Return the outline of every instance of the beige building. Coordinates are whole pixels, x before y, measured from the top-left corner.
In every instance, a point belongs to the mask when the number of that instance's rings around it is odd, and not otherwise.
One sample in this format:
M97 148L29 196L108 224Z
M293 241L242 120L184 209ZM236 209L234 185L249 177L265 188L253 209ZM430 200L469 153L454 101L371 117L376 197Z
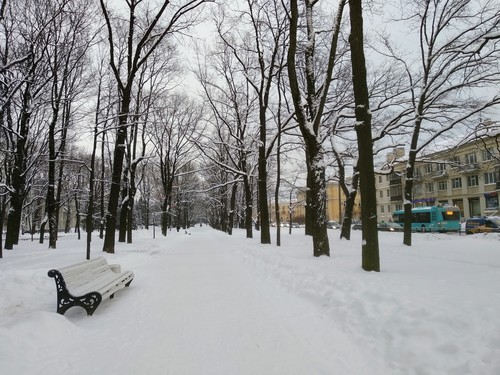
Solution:
M328 221L332 220L340 222L343 216L346 198L339 186L339 184L335 182L329 182L326 187L327 189L327 206L326 213ZM290 202L284 202L280 203L280 217L282 222L287 223L289 222L290 214L290 208L292 212L292 222L303 224L305 221L305 213L306 191L304 188L299 189L295 199ZM353 219L360 219L360 197L358 192L353 212ZM270 204L271 221L276 222L275 215L274 204Z
M463 218L475 216L500 215L498 194L500 190L500 158L498 142L500 142L500 138L498 134L494 137L484 138L469 142L450 151L437 152L425 155L417 162L415 170L415 183L412 200L413 206L451 205L459 207ZM403 208L404 177L404 168L407 163L398 163L391 174L380 174L376 176L377 202L378 221L386 221L390 220L394 211Z
M336 221L340 223L343 217L346 201L346 196L342 191L338 183L334 182L328 182L327 185L327 220L331 220ZM353 219L360 219L361 211L360 196L359 191L356 197L353 213Z

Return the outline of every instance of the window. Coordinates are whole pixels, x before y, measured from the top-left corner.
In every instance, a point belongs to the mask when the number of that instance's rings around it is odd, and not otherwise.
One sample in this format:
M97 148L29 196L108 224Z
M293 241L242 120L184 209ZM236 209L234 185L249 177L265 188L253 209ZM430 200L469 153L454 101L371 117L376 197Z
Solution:
M390 192L389 188L386 192L388 198L389 196L390 198Z
M494 151L494 149L492 148L488 148L482 151L482 155L483 161L488 161L493 159Z
M467 154L466 153L465 158L466 164L476 163L477 161L477 157L475 152Z
M447 167L446 163L438 163L437 166L437 170L440 171L445 171L446 169L446 165Z
M426 164L424 167L424 169L425 173L430 174L428 173L432 173L433 169L433 165L431 164Z
M390 213L391 211L391 207L389 204L387 207L387 212Z
M432 183L426 183L426 191L429 192L433 192L434 190L434 184Z
M383 192L381 189L379 192L379 197L382 198L383 198Z
M402 186L398 185L400 186L392 186L390 189L391 193L391 197L396 197L402 195Z
M495 172L488 172L484 174L484 178L485 184L493 184L497 182L497 177Z
M402 204L396 204L395 210L398 211L398 210L402 210L403 208Z
M439 181L438 184L438 190L441 191L446 191L447 189L447 181Z
M480 185L479 184L479 182L478 175L470 175L472 176L468 176L467 179L468 187L472 187Z
M452 179L452 189L462 188L462 181L461 177L457 177Z
M422 174L421 173L420 167L415 167L414 174L414 178L420 178Z
M455 156L451 158L452 167L456 167L460 165L461 163L460 158L459 156Z
M394 172L393 171L390 175L390 179L391 181L396 180L400 180L400 176Z
M382 183L382 176L381 175L378 176L379 178L378 177L379 183Z
M384 213L385 206L381 205L383 206L380 206L380 212L383 213Z
M495 196L490 194L486 196L485 197L486 208L488 209L498 209L499 205L499 203L498 196Z

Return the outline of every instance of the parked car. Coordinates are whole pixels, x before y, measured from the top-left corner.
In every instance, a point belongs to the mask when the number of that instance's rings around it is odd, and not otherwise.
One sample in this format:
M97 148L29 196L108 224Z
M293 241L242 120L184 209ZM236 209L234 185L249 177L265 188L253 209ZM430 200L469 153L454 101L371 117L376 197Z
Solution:
M362 227L361 222L358 222L354 224L353 223L352 228L354 230L362 230Z
M493 217L478 217L467 219L465 225L465 230L466 234L483 233L492 233L492 232L496 233L500 232L500 217L491 216Z
M341 227L341 226L338 222L334 221L328 221L327 224L327 228L330 229L340 229Z
M393 222L382 222L377 225L378 230L381 231L400 232L404 231L403 230L403 228L400 224Z

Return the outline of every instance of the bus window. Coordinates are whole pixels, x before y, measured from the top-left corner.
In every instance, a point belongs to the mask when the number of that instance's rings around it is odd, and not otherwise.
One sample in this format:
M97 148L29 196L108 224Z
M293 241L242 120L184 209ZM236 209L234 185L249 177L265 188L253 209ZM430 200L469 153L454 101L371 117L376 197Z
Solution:
M431 221L431 217L430 212L417 212L412 214L412 222L425 223L430 223Z

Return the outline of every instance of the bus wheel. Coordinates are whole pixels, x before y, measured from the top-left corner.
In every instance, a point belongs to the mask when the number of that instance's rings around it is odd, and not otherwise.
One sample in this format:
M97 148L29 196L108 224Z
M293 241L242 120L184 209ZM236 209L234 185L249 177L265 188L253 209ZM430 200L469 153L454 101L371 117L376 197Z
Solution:
M422 225L421 227L421 231L422 233L426 232L426 228L425 225Z

